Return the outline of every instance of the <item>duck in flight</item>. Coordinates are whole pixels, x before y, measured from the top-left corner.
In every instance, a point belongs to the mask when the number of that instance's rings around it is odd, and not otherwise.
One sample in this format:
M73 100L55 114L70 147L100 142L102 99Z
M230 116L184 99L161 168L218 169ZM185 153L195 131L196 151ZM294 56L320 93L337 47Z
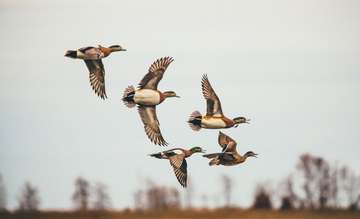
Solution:
M109 47L104 47L100 45L96 48L91 46L78 49L79 50L68 50L64 56L76 59L83 59L90 73L89 77L92 88L99 97L103 99L107 98L105 87L105 73L104 66L102 62L102 58L109 56L112 52L123 51L127 50L118 45L114 45Z
M194 111L190 116L188 122L190 126L194 131L198 131L202 128L211 129L218 129L236 127L242 123L249 123L250 120L243 117L237 117L233 119L228 118L223 114L220 101L218 97L212 87L210 83L206 74L203 75L201 84L202 86L202 92L207 104L207 112L205 116L201 115L200 111Z
M237 144L236 141L227 135L219 131L218 142L222 149L222 152L218 153L206 154L202 156L211 159L209 163L210 166L217 165L231 166L240 164L241 163L245 162L248 157L257 157L258 154L255 153L251 151L246 152L244 155L240 155L236 149Z
M190 157L192 154L197 153L205 153L205 151L200 147L194 147L188 150L180 148L176 148L161 152L152 154L149 156L154 157L160 159L167 159L171 162L170 163L173 168L175 175L178 181L183 187L187 187L187 165L186 158Z
M131 108L137 105L139 114L144 125L145 132L150 140L155 144L162 146L165 146L169 144L164 140L160 130L159 123L156 113L156 105L158 105L168 98L173 97L178 97L174 91L168 91L162 92L157 89L158 85L164 74L167 68L174 59L170 57L162 57L164 58L157 59L150 67L147 74L142 79L139 84L138 89L136 89L132 86L127 87L124 92L122 100L127 107Z

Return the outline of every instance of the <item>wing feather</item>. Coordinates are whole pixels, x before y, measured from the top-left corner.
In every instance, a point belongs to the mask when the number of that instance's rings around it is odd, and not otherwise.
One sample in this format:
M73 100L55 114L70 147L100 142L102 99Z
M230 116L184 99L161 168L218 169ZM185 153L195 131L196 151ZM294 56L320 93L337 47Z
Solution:
M164 73L172 61L173 63L173 58L171 57L162 57L164 58L157 59L149 68L148 72L139 83L139 88L142 89L150 89L157 90L157 87L159 82L162 78Z
M145 131L149 139L155 144L162 146L165 146L169 144L164 140L162 136L159 125L159 122L156 114L156 110L155 106L138 106L138 111L140 115L142 122L143 122Z
M235 160L235 157L233 152L221 152L223 153L218 153L206 154L202 156L205 157L209 159L217 158L218 159L226 161L231 161Z
M84 47L79 49L79 51L83 52L81 53L87 53L85 52L91 49L94 49L94 47L90 46L86 47Z
M175 175L179 183L184 187L188 186L187 185L187 163L185 159L185 155L183 154L179 154L169 158L170 163L173 168Z
M218 141L219 144L222 148L222 152L234 152L236 151L236 147L237 145L236 141L232 139L232 138L220 131L219 130Z
M204 74L202 78L202 83L201 81L203 95L207 102L207 116L211 116L215 115L219 116L223 116L222 108L221 107L221 103L218 97L212 87L210 83L206 74Z
M90 73L89 75L90 83L93 89L97 95L103 99L107 98L105 87L105 73L104 66L100 58L96 60L84 60L88 69Z

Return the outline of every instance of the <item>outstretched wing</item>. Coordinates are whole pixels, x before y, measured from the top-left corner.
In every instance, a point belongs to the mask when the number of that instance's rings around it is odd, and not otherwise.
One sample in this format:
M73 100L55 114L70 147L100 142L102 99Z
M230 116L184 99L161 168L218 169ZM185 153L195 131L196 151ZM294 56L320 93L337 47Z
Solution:
M212 87L210 83L206 74L204 74L202 78L202 83L201 81L203 95L207 102L207 116L211 116L215 115L217 116L221 116L223 115L221 107L221 103L218 97Z
M104 66L100 58L96 60L84 60L88 69L90 73L89 77L92 88L98 96L99 96L103 99L107 98L106 92L105 89L105 81L104 76L105 78L105 73Z
M169 144L165 140L162 136L159 125L159 122L157 118L155 106L138 106L138 111L140 115L142 122L143 122L145 131L148 137L153 143L161 146L165 146Z
M157 90L157 87L159 82L162 78L164 73L171 62L173 62L173 58L171 57L162 57L164 58L157 59L150 67L147 74L146 74L140 82L139 84L139 88L142 89L150 89Z
M187 163L185 159L185 155L183 154L177 154L179 155L171 156L169 159L170 163L173 168L175 175L179 183L184 187L188 186L187 185Z
M232 138L220 131L219 130L218 141L219 144L222 148L222 152L234 152L236 151L236 147L237 145L236 141L232 139Z

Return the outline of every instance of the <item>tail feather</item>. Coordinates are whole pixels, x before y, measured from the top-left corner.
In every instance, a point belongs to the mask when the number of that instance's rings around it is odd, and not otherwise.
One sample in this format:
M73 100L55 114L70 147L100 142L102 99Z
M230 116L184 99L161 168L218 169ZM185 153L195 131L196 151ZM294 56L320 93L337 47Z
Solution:
M66 52L65 56L68 57L73 58L77 58L77 51L73 50L70 50L66 51Z
M129 108L131 108L135 106L136 105L134 101L135 90L134 86L128 86L125 90L123 96L122 101L123 99L124 104Z
M201 128L201 122L202 116L200 112L198 111L194 111L190 116L188 121L189 125L190 126L192 130L197 131L199 131Z
M163 157L163 153L161 152L157 153L151 154L148 156L154 157L160 159L164 158Z

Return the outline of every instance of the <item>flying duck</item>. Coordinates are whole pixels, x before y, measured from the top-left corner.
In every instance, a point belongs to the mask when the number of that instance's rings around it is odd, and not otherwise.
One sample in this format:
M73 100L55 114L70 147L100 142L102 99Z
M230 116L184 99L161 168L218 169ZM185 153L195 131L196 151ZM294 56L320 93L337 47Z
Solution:
M202 156L205 157L209 159L211 159L209 163L210 166L215 165L233 166L244 162L249 157L255 157L259 154L257 154L251 151L246 152L244 155L240 155L236 149L237 144L236 141L227 135L221 132L219 132L218 141L219 145L222 147L222 151L223 152L219 153L206 154Z
M139 114L144 125L145 132L150 140L155 144L162 146L165 146L169 144L164 140L160 130L159 123L156 113L156 105L160 104L166 99L172 97L178 97L174 91L168 91L162 92L157 90L158 84L162 78L167 68L174 59L170 57L162 57L164 58L157 59L150 67L147 74L142 79L139 84L138 89L135 89L134 86L129 86L125 89L122 100L127 107L131 108L137 105Z
M190 116L188 122L190 126L194 131L198 131L202 128L211 129L218 129L236 127L242 123L249 123L250 120L243 117L237 117L233 119L228 118L223 114L220 101L218 97L212 87L210 83L206 74L204 74L202 78L202 83L201 81L203 95L206 100L207 104L207 113L203 117L199 111L194 111Z
M102 58L109 56L112 52L123 51L127 50L118 45L114 45L109 47L104 47L100 45L97 47L87 47L81 48L77 50L68 50L64 56L76 59L83 59L90 73L89 77L92 88L98 96L103 99L107 98L105 87L105 73L104 66L102 62Z
M180 148L176 148L157 153L151 154L149 156L154 157L160 159L167 159L171 162L170 163L173 168L175 175L178 181L183 187L187 187L187 163L185 158L189 158L192 154L197 153L205 153L205 151L200 147L194 147L188 150Z

